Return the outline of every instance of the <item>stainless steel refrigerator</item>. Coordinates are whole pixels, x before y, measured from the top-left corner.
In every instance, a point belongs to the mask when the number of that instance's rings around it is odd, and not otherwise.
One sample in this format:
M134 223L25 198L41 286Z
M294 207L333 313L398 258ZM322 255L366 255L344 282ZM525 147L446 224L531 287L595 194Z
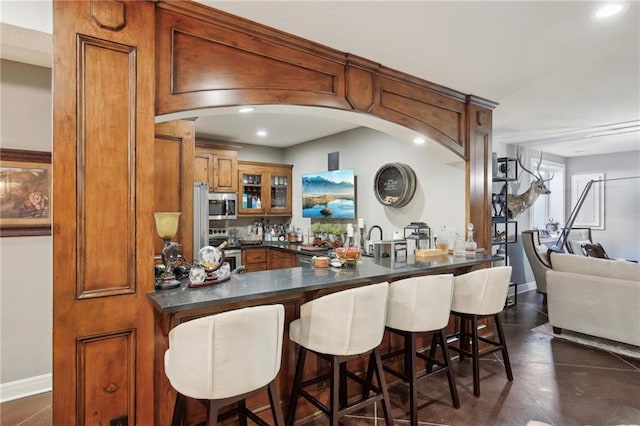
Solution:
M208 183L198 182L194 182L194 194L193 198L194 202L194 228L193 241L194 247L193 254L195 260L197 258L200 248L209 245L209 216L208 200L209 188Z

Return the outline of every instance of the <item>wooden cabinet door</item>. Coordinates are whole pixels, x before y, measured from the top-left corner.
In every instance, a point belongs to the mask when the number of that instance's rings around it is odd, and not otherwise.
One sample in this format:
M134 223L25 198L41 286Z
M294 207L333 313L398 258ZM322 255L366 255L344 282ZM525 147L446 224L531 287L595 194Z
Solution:
M291 203L291 192L292 166L257 162L238 162L239 207L238 211L240 215L251 216L265 215L290 216L292 212ZM259 199L259 206L255 205Z
M269 270L281 269L282 268L281 263L281 257L278 251L270 248L269 253L269 263L268 261Z
M292 171L291 166L273 166L268 168L268 181L269 187L267 191L268 197L268 209L267 213L271 215L277 215L290 216L292 213L292 207L291 203L292 197Z
M210 192L238 192L238 147L230 146L222 146L200 143L196 148L194 159L194 182L208 182Z
M213 165L213 190L217 192L238 192L238 175L237 152L224 150L221 150L213 153L212 163Z
M291 253L282 253L283 255L281 259L281 262L282 268L290 268L298 266L297 263L297 259L295 254Z
M297 261L296 255L293 253L282 251L276 248L270 248L269 251L269 270L290 268L298 266Z
M238 183L239 187L238 214L248 216L266 215L268 210L268 184L267 186L268 175L263 167L258 165L244 164L239 163L238 168Z
M268 269L268 248L251 248L247 249L242 249L242 261L245 268L247 272L263 271Z
M208 183L210 188L212 187L213 178L212 177L213 155L201 149L196 148L195 153L193 164L194 178L194 182L204 182Z

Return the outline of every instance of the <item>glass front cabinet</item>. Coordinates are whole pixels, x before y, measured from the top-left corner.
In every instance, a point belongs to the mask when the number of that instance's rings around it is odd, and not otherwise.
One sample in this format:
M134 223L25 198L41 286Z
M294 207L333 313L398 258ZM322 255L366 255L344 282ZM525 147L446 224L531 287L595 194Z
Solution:
M291 192L292 166L253 162L239 162L238 167L240 194L239 207L238 211L240 215L252 216L269 215L286 216L292 214L291 201Z

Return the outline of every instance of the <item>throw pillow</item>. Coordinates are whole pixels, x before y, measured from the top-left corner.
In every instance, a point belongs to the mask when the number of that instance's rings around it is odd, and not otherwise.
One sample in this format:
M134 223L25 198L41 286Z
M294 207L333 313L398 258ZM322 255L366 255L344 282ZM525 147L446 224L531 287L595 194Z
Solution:
M583 245L586 244L591 244L592 242L588 240L568 240L567 243L567 251L572 254L586 255L586 254L583 249Z
M585 243L581 246L587 256L604 259L609 259L609 257L600 243Z

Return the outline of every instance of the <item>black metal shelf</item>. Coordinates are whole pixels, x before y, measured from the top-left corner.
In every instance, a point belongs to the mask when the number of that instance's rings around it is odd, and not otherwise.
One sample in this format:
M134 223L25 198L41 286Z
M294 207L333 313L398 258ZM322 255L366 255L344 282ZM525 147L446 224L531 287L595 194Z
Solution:
M493 200L499 202L492 206L495 216L492 216L492 236L491 245L498 247L498 249L505 258L505 265L509 265L509 245L518 242L518 225L517 221L508 217L507 198L509 195L509 187L508 182L513 182L518 180L519 171L517 158L508 157L500 157L495 160L493 167L493 192ZM514 288L514 294L513 299L509 298L505 303L505 307L510 307L517 304L517 282L510 282L509 286ZM496 237L496 235L501 235L501 237Z

